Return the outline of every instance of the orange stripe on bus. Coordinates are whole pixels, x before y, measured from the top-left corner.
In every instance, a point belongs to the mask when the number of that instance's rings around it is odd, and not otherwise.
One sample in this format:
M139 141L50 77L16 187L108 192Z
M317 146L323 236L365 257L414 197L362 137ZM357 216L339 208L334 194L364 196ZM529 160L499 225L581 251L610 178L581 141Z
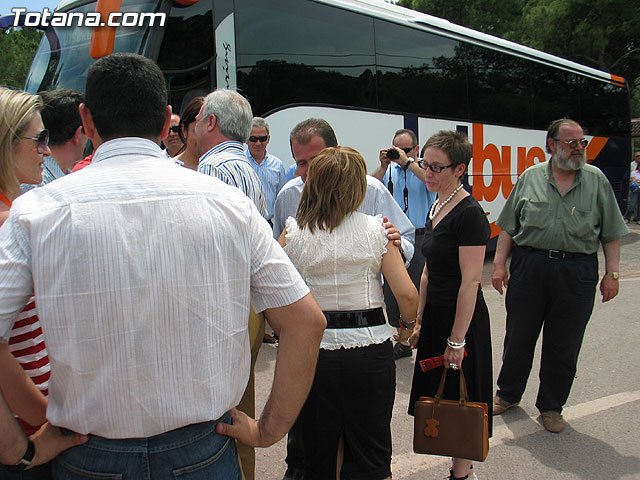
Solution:
M490 223L490 227L491 231L490 238L493 238L498 236L502 229L498 226L497 226L495 221Z
M586 149L587 161L588 163L592 163L597 157L600 153L609 140L609 137L600 137L594 136L590 141Z
M112 53L114 47L116 27L111 27L106 25L111 13L120 11L122 0L97 0L96 12L101 14L101 21L106 26L93 27L90 45L90 56L95 59L99 59Z
M611 83L616 84L614 85L624 86L626 81L624 77L622 77L611 74Z

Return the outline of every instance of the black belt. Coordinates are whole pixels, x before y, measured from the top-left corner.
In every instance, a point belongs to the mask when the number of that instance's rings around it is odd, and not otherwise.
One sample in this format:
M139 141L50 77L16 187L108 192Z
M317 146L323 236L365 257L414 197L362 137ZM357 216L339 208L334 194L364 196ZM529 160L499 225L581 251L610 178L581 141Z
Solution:
M552 250L540 249L532 247L526 246L520 246L519 248L532 252L544 255L545 256L550 259L554 259L558 260L565 259L572 259L583 258L594 254L577 253L573 252L567 252L556 250Z
M377 309L346 311L323 311L327 321L326 329L333 329L356 328L369 327L386 324L386 321L382 307Z
M419 229L415 229L415 235L423 235L425 233L426 229L424 228L417 228Z

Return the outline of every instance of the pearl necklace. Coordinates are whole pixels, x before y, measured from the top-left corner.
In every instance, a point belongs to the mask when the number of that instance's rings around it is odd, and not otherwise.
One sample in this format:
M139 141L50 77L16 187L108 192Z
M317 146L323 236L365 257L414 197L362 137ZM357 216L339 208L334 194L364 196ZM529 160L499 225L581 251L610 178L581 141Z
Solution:
M433 220L439 213L444 206L451 201L456 194L464 187L461 183L450 195L444 202L440 203L439 198L431 207L429 213L429 220Z

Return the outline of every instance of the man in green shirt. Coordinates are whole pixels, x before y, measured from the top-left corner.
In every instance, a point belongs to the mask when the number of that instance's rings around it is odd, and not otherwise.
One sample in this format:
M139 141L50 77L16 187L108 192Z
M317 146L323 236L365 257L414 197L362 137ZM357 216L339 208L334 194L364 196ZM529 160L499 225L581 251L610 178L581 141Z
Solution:
M493 286L500 293L508 286L506 297L507 319L503 358L493 410L494 416L519 404L531 369L536 341L544 324L539 388L536 405L541 413L543 426L550 432L559 433L566 425L561 413L569 394L575 374L578 356L585 330L593 308L598 280L597 247L602 243L606 267L600 286L603 302L611 300L618 292L620 237L628 232L608 180L599 169L586 163L586 140L579 123L568 119L552 121L547 133L546 146L551 157L548 162L532 166L523 172L510 195L497 222L502 231L499 235L492 277ZM510 279L505 267L506 257L513 250L510 266Z

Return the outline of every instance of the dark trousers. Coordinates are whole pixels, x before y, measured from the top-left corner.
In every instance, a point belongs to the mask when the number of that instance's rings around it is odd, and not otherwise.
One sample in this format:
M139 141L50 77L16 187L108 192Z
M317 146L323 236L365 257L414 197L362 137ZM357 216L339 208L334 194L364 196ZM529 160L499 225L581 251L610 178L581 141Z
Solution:
M378 344L372 344L365 347L345 348L334 350L320 350L314 381L306 402L287 439L287 470L282 480L335 479L337 451L340 437L344 437L344 457L341 470L341 479L381 479L390 477L391 448L391 430L390 426L395 396L395 379L396 373L391 340Z
M425 259L422 253L422 244L425 231L423 227L422 229L416 229L415 238L415 245L414 254L407 270L412 281L419 291L420 279L425 263ZM383 287L384 298L388 320L390 325L397 328L400 326L399 321L400 314L397 302L387 282L385 280ZM414 319L405 319L405 321L411 321Z
M498 396L509 402L519 402L523 394L531 368L536 344L542 329L543 334L541 364L539 376L540 384L536 405L539 411L561 411L568 397L576 371L577 361L585 330L593 308L598 277L598 263L596 254L573 259L551 259L543 253L515 247L510 266L510 275L506 298L507 318L502 367L498 379Z

